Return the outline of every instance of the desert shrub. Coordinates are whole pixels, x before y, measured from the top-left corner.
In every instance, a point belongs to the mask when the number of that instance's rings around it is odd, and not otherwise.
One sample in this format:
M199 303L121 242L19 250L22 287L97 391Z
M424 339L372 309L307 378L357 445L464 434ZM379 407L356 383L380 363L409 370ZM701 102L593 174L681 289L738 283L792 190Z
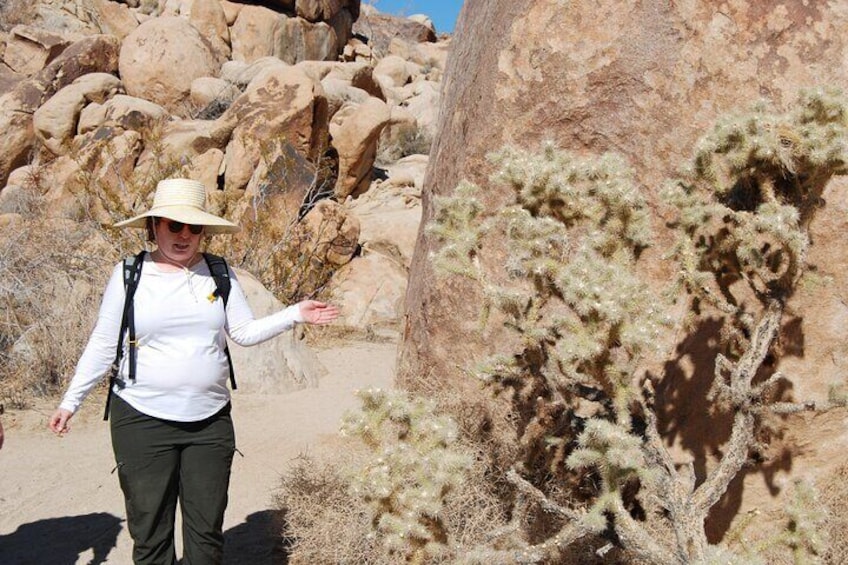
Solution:
M493 526L505 523L504 507L495 495L482 458L472 457L477 449L458 442L456 426L449 417L439 414L436 402L409 398L400 393L366 391L360 394L363 402L362 411L346 417L345 435L333 449L334 455L322 457L322 464L304 458L284 477L277 501L286 514L286 537L291 545L291 563L455 563L462 557L460 548L478 545L489 536Z
M393 163L404 157L418 154L429 155L432 144L432 138L426 129L413 124L404 123L394 128L388 128L381 137L375 163L385 165Z
M626 163L616 155L580 156L548 144L536 153L509 147L490 156L496 170L491 181L512 187L514 200L492 213L476 198L479 187L464 181L451 196L437 199L429 233L443 244L431 258L443 276L462 276L478 283L483 299L481 326L497 320L516 335L515 348L466 370L511 401L515 449L488 455L468 416L458 413L463 447L477 457L453 491L423 513L408 504L417 485L403 482L431 467L427 450L408 450L410 398L400 421L388 418L387 397L373 398L357 428L372 450L353 483L362 494L357 512L389 556L410 561L490 562L711 563L817 562L828 548L820 527L843 527L822 513L814 491L798 484L786 506L785 528L752 544L732 531L723 545L710 544L703 529L707 516L764 440L759 431L772 415L845 406L845 394L837 386L827 401L778 402L770 390L785 377L774 370L775 343L785 305L805 276L809 225L832 176L845 174L846 106L839 93L817 90L803 92L794 108L780 114L761 104L748 113L723 120L700 142L690 171L664 194L677 211L670 225L680 237L668 257L675 260L679 287L690 295L684 328L700 315L720 316L724 325L710 398L716 411L732 414L732 431L716 462L704 477L696 477L692 465L678 465L667 449L657 422L656 379L644 367L670 324L671 296L641 282L639 261L651 243L648 207ZM465 485L483 485L494 500L488 535L462 539L449 520L427 521L446 514ZM506 259L490 260L491 243L506 240ZM438 404L453 411L469 407L454 399ZM514 457L511 466L503 468L503 457Z
M192 113L194 119L203 120L214 120L222 116L232 104L232 100L222 99L224 98L216 98L207 104L207 105Z
M338 451L340 456L319 460L303 456L283 476L274 502L284 515L283 542L290 554L289 564L329 563L390 563L380 560L379 547L374 537L370 535L370 526L362 506L348 488L349 477L344 472L350 463L350 447L346 446L344 451Z
M94 323L102 290L117 254L104 244L100 230L94 225L43 217L38 197L32 196L28 208L19 210L20 215L4 225L0 237L0 366L0 399L15 407L25 407L31 398L53 394L63 387L67 376L71 374Z
M820 529L839 537L845 528L836 514L823 514L815 492L800 484L790 493L783 530L753 541L744 539L745 518L720 546L709 543L704 530L706 517L764 440L758 431L772 415L845 406L845 392L836 386L829 399L799 403L780 402L769 392L784 377L774 370L775 341L786 304L805 275L809 226L829 179L845 173L846 106L838 92L804 91L793 109L780 114L763 105L719 123L699 144L692 168L664 194L678 212L670 226L681 236L668 257L676 260L679 287L688 291L690 310L684 328L700 315L722 316L724 327L710 397L716 411L732 414L732 431L715 464L700 478L691 465L678 465L666 447L657 422L656 379L644 367L670 323L671 297L641 282L639 260L651 242L648 207L625 161L613 155L580 156L547 144L537 154L510 147L490 156L497 170L491 180L513 188L514 200L492 213L477 199L478 187L463 181L452 196L437 199L429 233L442 243L432 259L443 276L462 276L478 283L483 297L480 326L499 320L516 335L515 348L466 370L511 401L515 448L492 457L461 401L442 398L439 411L456 413L462 439L449 448L475 454L473 466L454 466L449 474L461 475L442 496L421 502L415 495L442 444L410 448L412 421L427 412L421 399L372 396L354 428L366 447L354 478L336 477L333 489L354 484L343 504L345 521L354 507L365 538L376 541L362 562L399 562L513 563L716 563L815 562L834 553ZM491 501L487 535L462 536L466 523L448 520L457 501ZM491 243L506 240L506 259L489 260ZM308 528L299 532L300 548L311 536ZM331 562L347 562L334 546ZM439 397L429 389L421 397Z
M67 156L74 165L74 171L62 180L65 191L75 197L80 211L73 219L81 222L96 221L105 227L141 213L150 207L157 183L163 179L190 176L190 163L185 157L175 155L164 139L168 121L160 119L138 124L136 130L125 132L104 128L78 136L69 144ZM138 243L146 240L140 230L104 230L105 234L111 242L130 252L138 251ZM37 186L49 185L50 179L41 179ZM146 158L138 161L143 149Z
M468 456L451 449L457 438L456 424L448 417L436 415L434 404L423 399L409 400L399 394L373 390L360 393L363 403L362 415L348 419L344 431L358 436L374 453L361 474L354 478L353 489L367 504L370 510L370 521L390 553L411 562L420 562L440 556L446 550L447 532L441 514L444 502L463 480L470 463Z

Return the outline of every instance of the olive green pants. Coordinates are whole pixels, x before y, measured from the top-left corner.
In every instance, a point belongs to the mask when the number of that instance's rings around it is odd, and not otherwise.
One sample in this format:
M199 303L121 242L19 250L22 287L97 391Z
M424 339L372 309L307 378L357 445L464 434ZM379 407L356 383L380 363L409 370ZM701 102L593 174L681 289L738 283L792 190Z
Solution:
M121 488L124 493L129 531L134 542L133 560L136 565L172 565L176 563L175 542L174 538L176 507L179 500L183 526L183 565L217 565L223 563L223 521L235 442L229 404L218 413L203 421L186 423L163 420L142 414L115 395L110 412L112 442Z

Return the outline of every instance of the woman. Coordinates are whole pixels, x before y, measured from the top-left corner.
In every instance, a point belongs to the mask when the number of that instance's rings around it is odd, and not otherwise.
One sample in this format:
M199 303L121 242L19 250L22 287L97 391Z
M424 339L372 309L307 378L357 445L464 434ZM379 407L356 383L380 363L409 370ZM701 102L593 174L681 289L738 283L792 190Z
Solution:
M223 554L223 519L235 440L230 414L229 363L225 353L226 335L241 346L255 345L293 327L297 323L328 324L338 317L337 307L308 299L261 319L255 320L235 275L230 270L231 288L226 305L215 297L216 284L199 249L205 234L236 233L238 226L205 211L206 190L200 182L184 179L167 179L158 184L151 210L115 226L147 228L157 248L144 256L141 273L133 301L136 342L135 379L129 379L128 355L122 355L110 408L111 434L121 488L125 498L129 530L134 542L133 559L136 564L175 564L174 529L176 503L180 503L183 521L184 563L189 565L222 563ZM116 265L105 291L98 320L62 401L48 424L57 435L70 431L69 421L88 393L105 374L115 359L125 299L123 264Z

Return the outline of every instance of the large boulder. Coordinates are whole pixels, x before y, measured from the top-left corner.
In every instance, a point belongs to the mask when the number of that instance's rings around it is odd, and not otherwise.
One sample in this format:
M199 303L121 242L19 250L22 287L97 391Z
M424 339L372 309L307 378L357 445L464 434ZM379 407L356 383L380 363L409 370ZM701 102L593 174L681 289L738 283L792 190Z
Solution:
M343 206L322 196L329 191L322 188L333 184L322 179L322 172L306 159L290 144L286 144L277 159L260 162L243 195L238 195L231 215L243 229L229 241L229 252L242 258L243 265L259 276L262 281L283 296L292 294L307 295L322 288L333 271L340 266L346 264L357 251L360 228L358 220ZM222 191L229 203L234 199L231 191Z
M366 191L370 183L372 167L374 163L379 139L384 127L390 122L391 110L386 103L376 98L369 98L362 104L347 104L335 113L329 127L332 144L339 156L339 167L338 178L335 188L335 195L340 201L349 196L356 196Z
M239 392L248 393L282 393L305 388L317 386L319 379L326 371L314 351L309 348L304 339L302 328L297 327L276 338L248 348L233 343L229 345ZM247 272L236 269L236 275L254 314L258 317L269 315L280 310L283 306L260 282Z
M359 104L364 102L372 96L383 99L382 90L374 79L371 66L363 63L351 63L320 61L305 61L297 64L308 76L321 83L328 102L328 111L330 119L347 102Z
M266 6L276 11L286 13L291 13L295 11L296 0L265 0L256 4L258 4Z
M296 12L299 17L311 22L328 21L337 15L348 2L345 0L298 0L296 3Z
M296 65L316 81L322 81L327 78L336 79L346 82L351 86L364 91L370 95L385 100L380 86L373 74L374 68L371 64L360 62L316 61L304 61Z
M599 154L613 149L629 160L654 209L660 209L659 189L689 161L697 139L723 114L747 109L765 95L780 106L794 102L800 89L816 85L848 86L845 63L848 58L848 15L841 5L822 3L783 3L764 10L761 1L743 0L718 9L713 3L622 2L614 1L558 3L529 0L467 0L460 16L447 68L437 135L425 181L423 223L433 220L433 198L450 194L463 178L485 187L480 199L488 210L498 210L512 197L512 188L488 182L492 167L485 155L509 143L534 150L542 140L551 139L563 148ZM399 382L408 386L425 378L428 387L477 389L461 368L495 352L510 352L507 333L494 330L484 338L475 331L483 299L469 282L437 278L430 256L437 243L422 229L410 273ZM783 336L802 335L802 349L782 358L777 369L791 376L797 398L824 398L830 381L844 372L846 342L846 244L825 234L844 233L848 226L846 181L832 181L813 229L814 243L810 257L825 285L811 287L793 298L790 308L799 317ZM793 439L804 446L802 452L788 449L734 483L709 526L711 540L719 539L738 510L775 508L774 492L784 478L820 479L845 461L841 454L848 442L844 425L816 427L812 418L792 417ZM687 430L670 439L691 452L700 479L713 451L720 451L728 427L708 427L706 388L699 389L688 366L693 363L704 374L712 374L713 359L684 346L677 378L692 394L671 406L677 422L688 421ZM645 260L669 247L663 232ZM672 274L656 268L656 285L663 285Z
M4 66L0 66L0 92L9 92L20 82L26 78L26 76L15 72L9 69Z
M291 17L262 6L243 6L230 30L232 49L232 59L241 61L252 62L260 58L272 56L291 64L307 60L336 60L344 45L346 38L344 29L337 30L329 23L321 21L315 23L299 17Z
M334 28L325 22L312 23L302 18L287 18L282 22L274 54L287 63L292 64L307 60L336 60L342 46Z
M217 76L221 63L210 44L187 19L180 17L161 17L150 19L142 24L126 37L121 47L119 64L120 74L127 94L154 102L170 110L178 110L190 95L191 84L194 79L205 76Z
M120 45L117 37L106 35L95 35L79 40L63 51L61 55L32 77L17 83L12 91L0 96L0 131L4 132L0 140L0 186L4 186L9 173L16 168L25 164L32 149L35 138L32 122L33 115L38 108L58 91L84 74L99 72L116 74L118 65L118 53Z
M216 120L171 120L163 123L158 133L160 137L157 143L150 143L138 161L135 176L153 178L164 165L179 163L183 165L189 164L196 158L212 149L217 149L223 151L231 137L233 129L233 122L221 119Z
M120 128L127 130L144 131L167 119L169 115L164 108L152 102L138 98L121 94L116 94L103 103L93 101L84 107L80 113L76 131L82 135L104 126Z
M320 84L310 78L300 70L280 62L267 68L255 77L243 94L238 98L220 119L236 123L227 151L226 190L244 189L262 159L267 162L274 162L284 144L289 143L303 156L314 158L321 147L325 144L327 127L326 104Z
M92 3L96 11L98 24L103 33L107 33L115 36L122 40L128 36L140 23L134 12L128 5L110 0L93 0Z
M278 58L271 56L266 56L249 62L238 60L227 61L221 68L220 78L236 86L241 90L246 89L249 84L262 72L271 67L279 66L281 62Z
M368 93L363 90L351 86L348 82L338 79L328 77L320 81L328 102L328 112L331 119L334 114L346 104L354 104L358 105L364 103L371 97Z
M58 56L70 43L68 39L59 34L50 32L30 26L19 25L12 28L3 53L3 62L7 68L17 73L31 75L41 70L47 64Z
M282 21L286 16L279 14L268 8L261 6L245 5L238 12L235 22L231 25L230 32L233 60L250 63L260 58L274 55L275 38Z
M404 99L402 105L416 120L417 125L427 138L431 138L435 136L440 104L440 84L429 80L421 80L409 85L406 89L410 95Z
M399 17L381 13L369 5L365 5L359 17L353 25L353 31L355 35L367 38L369 46L379 56L384 56L388 53L390 44L394 39L399 38L409 43L426 42L434 42L437 38L432 27L412 19Z
M77 131L77 126L83 106L91 102L102 103L121 91L121 82L116 76L106 73L90 73L79 78L59 91L40 107L33 115L33 123L36 136L46 148L55 155L65 154L69 149L69 143Z
M234 84L221 78L211 77L201 77L192 81L190 93L190 100L193 107L198 109L199 117L204 118L206 113L214 113L217 111L228 108L235 99L241 94L241 90Z
M90 218L107 225L132 214L135 194L126 189L143 146L141 135L134 131L103 127L91 133L78 136L74 139L75 153L62 155L37 168L37 178L46 180L41 187L47 216L77 221L83 218Z
M191 11L189 17L190 23L208 40L219 60L227 60L231 54L229 30L224 9L218 0L192 0L191 5Z
M402 159L386 169L387 179L374 184L366 193L347 204L349 211L359 220L360 230L358 240L362 251L333 276L330 291L341 308L342 324L363 331L367 335L376 334L396 338L400 331L404 310L403 298L406 292L410 266L421 216L421 189L427 156L417 155Z
M334 275L331 290L334 298L340 306L340 323L347 327L359 330L368 336L372 335L394 339L398 338L403 312L403 305L407 284L408 273L395 258L382 253L364 250L363 254L344 266Z
M322 199L309 209L302 221L302 227L308 235L305 240L315 257L321 264L336 268L347 264L358 250L361 229L359 219L348 211L344 206L330 199Z
M298 224L302 216L309 192L315 181L315 167L292 145L287 142L273 159L262 158L256 166L236 209L237 222L243 227L242 232L233 238L236 248L240 244L255 253L260 250L264 261L281 242L290 243L293 227Z
M427 155L413 155L401 159L386 168L386 180L375 181L373 186L365 193L348 204L350 210L359 220L361 226L359 241L365 252L385 254L406 271L410 268L417 238L421 215L421 195L424 173L428 160Z

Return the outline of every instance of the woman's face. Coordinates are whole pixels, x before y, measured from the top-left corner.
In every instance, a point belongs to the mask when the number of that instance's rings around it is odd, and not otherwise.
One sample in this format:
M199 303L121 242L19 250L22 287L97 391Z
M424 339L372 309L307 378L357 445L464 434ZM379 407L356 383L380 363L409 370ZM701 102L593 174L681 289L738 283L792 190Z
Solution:
M154 224L154 231L158 248L163 255L171 261L186 267L190 266L199 249L201 239L203 235L203 227L185 224L164 218L157 218Z

